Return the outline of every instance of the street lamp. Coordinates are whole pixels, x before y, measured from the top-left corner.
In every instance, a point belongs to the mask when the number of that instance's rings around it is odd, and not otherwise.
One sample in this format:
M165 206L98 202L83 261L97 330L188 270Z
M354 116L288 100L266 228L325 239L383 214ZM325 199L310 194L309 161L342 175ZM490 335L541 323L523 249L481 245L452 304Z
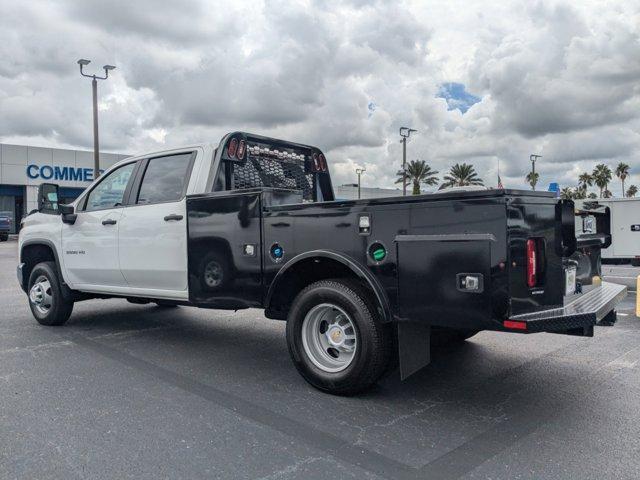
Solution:
M403 196L406 196L407 183L406 166L406 140L410 136L412 132L417 132L417 130L407 127L400 127L399 132L400 136L402 137L401 142L403 145L403 158L402 163L403 185Z
M362 198L361 197L361 174L365 172L366 172L366 168L356 168L356 170L355 171L358 176L358 199Z
M530 160L532 164L532 188L535 192L535 186L537 182L535 178L535 163L537 159L542 158L542 156L541 155L531 154L530 156Z
M82 76L92 78L93 108L93 122L94 144L94 178L98 178L100 174L99 163L99 147L98 124L97 93L97 80L106 80L108 77L109 71L114 70L116 67L112 65L105 65L102 67L104 70L104 76L90 75L84 73L83 68L88 65L91 61L86 59L80 59L76 62L80 65L80 72Z

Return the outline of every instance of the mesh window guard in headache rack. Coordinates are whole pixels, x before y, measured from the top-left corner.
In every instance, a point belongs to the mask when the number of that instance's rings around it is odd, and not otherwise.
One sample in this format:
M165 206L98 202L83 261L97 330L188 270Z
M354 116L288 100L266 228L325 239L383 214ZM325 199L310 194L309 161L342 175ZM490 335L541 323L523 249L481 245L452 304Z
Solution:
M288 159L281 159L249 154L247 160L244 164L235 164L233 174L233 189L240 189L263 187L282 188L302 191L304 202L314 202L314 174L305 172L304 161Z

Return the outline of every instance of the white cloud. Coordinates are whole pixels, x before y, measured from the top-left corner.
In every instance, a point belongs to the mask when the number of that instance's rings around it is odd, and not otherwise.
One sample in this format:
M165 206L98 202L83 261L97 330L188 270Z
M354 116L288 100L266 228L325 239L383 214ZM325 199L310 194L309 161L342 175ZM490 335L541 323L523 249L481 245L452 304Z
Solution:
M531 153L540 153L541 185L555 180L567 185L575 182L577 173L601 161L630 163L636 184L640 179L640 8L637 2L555 1L501 2L497 5L459 0L445 2L302 0L152 2L100 1L17 2L1 0L3 22L0 31L0 140L91 148L90 82L79 77L75 60L82 57L92 58L97 67L108 62L119 66L107 82L100 82L102 147L110 151L134 152L199 141L217 141L225 131L242 129L318 145L328 153L336 183L354 183L354 167L366 165L365 184L391 187L402 157L397 128L407 125L419 130L408 144L409 159L423 158L441 172L456 162L472 162L488 184L496 184L498 160L505 185L522 188ZM464 83L466 90L482 99L464 114L448 110L446 101L435 96L445 82ZM368 108L370 101L377 105L373 114Z

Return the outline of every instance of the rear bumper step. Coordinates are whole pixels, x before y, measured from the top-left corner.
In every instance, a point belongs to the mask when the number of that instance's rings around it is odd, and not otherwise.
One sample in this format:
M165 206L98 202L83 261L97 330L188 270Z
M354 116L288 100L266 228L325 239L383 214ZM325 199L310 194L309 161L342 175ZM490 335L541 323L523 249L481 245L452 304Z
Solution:
M505 323L505 327L510 330L514 329L523 332L544 332L565 331L583 328L593 327L611 312L620 301L626 296L627 290L626 286L606 282L602 282L601 286L583 295L579 298L562 307L530 313L511 316Z

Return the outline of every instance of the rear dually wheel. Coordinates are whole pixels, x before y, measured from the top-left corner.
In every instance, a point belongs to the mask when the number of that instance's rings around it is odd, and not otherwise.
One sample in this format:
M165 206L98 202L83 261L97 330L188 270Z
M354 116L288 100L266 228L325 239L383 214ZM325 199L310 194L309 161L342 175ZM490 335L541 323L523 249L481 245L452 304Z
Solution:
M382 323L366 288L354 281L342 279L316 281L300 292L293 302L287 320L287 342L292 361L305 380L318 389L332 394L347 395L358 393L371 387L385 372L390 359L393 344L390 326Z

